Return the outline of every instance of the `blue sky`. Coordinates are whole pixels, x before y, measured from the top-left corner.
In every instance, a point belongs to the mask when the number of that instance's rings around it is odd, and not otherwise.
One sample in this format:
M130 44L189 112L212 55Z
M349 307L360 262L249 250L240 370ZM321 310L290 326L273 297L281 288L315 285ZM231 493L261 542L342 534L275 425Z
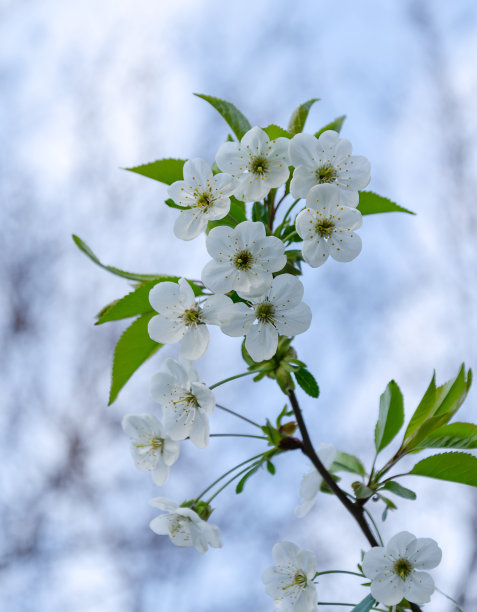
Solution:
M309 335L296 340L300 356L320 380L321 402L301 398L316 443L331 442L370 461L373 428L380 394L391 377L401 384L408 416L436 368L440 382L454 375L463 359L475 366L475 170L476 18L474 2L417 2L215 2L211 0L168 2L0 2L1 171L2 237L6 261L0 321L7 351L2 359L6 382L1 391L5 409L0 419L7 477L1 494L7 502L3 520L12 561L0 576L6 610L75 611L238 610L256 601L261 609L272 609L259 579L276 540L287 538L314 548L322 564L351 568L364 542L350 520L324 495L313 515L300 523L294 517L299 479L308 466L300 456L283 457L276 477L260 474L240 497L225 492L213 515L224 534L224 548L201 557L148 534L147 522L155 515L146 502L158 494L178 498L195 494L194 480L209 481L217 461L232 465L252 451L218 440L201 454L189 448L162 493L133 468L119 424L123 413L155 410L148 394L149 377L176 348L167 347L136 374L113 406L107 409L110 359L121 325L92 329L95 312L130 289L126 282L101 272L75 250L69 235L78 234L107 262L127 269L198 276L206 258L203 239L179 245L170 232L176 213L162 205L166 188L120 169L164 157L203 157L211 162L228 129L217 114L191 92L208 93L234 102L255 125L286 124L293 108L308 98L321 97L309 116L310 131L345 113L344 136L372 162L372 189L419 213L367 218L362 229L363 252L354 262L304 272L305 296L315 315ZM404 502L383 528L386 535L405 529L443 541L444 559L435 576L442 590L453 594L467 563L475 496L463 487L446 486L416 479L417 503ZM239 382L220 392L220 402L264 418L280 410L283 399L270 382L261 387ZM240 370L239 342L216 334L198 367L203 379L211 383ZM343 591L358 598L363 589L330 582L319 586L328 601ZM475 415L475 392L463 409L462 421ZM223 415L216 415L216 431L233 426ZM30 557L20 554L22 542L35 543ZM432 610L448 610L444 599L436 597ZM61 481L61 466L70 469Z

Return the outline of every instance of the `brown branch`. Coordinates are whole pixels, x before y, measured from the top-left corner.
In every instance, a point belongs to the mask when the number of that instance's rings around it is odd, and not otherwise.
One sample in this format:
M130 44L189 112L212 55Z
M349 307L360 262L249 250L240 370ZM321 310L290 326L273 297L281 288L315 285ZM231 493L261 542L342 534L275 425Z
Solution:
M362 506L351 501L346 494L335 481L330 473L325 467L319 458L313 446L299 405L297 399L293 390L288 390L288 394L303 441L301 448L302 452L309 458L325 482L357 522L368 541L372 547L380 546L374 536L366 519L364 513ZM421 612L421 608L415 604L410 602L410 607L413 612Z
M350 500L342 489L338 485L330 473L323 464L316 453L310 439L298 402L293 390L289 390L288 394L303 441L302 451L311 461L325 482L357 522L370 544L374 547L379 545L370 528L364 516L362 508L356 505Z

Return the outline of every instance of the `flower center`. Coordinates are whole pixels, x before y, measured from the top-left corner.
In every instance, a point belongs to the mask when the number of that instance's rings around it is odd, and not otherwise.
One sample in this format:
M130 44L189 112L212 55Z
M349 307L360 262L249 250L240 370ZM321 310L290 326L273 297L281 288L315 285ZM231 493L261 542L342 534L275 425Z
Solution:
M398 559L394 565L394 570L404 581L413 569L411 563L406 559L400 558L402 559Z
M197 207L203 212L207 212L212 205L213 204L213 200L212 196L210 192L205 192L201 193L196 189L194 193L196 198L197 203Z
M329 238L335 229L335 225L331 219L324 219L326 220L319 221L316 225L316 230L320 236L325 238Z
M162 450L164 445L164 440L161 438L156 437L151 439L151 444L154 450Z
M186 326L191 326L195 325L202 324L201 317L201 312L200 308L191 308L185 310L181 316Z
M307 578L303 571L300 570L296 572L295 577L295 584L301 587L306 586L307 582Z
M244 250L235 254L233 261L234 267L239 270L248 270L253 266L254 259L250 251Z
M316 170L315 174L318 184L327 183L332 183L336 180L337 176L337 171L332 165L328 163L321 166Z
M267 301L257 304L255 308L256 317L260 323L273 323L274 319L275 309L273 305Z
M252 173L256 175L262 176L267 173L268 165L268 161L265 157L261 156L257 156L252 159L249 168Z

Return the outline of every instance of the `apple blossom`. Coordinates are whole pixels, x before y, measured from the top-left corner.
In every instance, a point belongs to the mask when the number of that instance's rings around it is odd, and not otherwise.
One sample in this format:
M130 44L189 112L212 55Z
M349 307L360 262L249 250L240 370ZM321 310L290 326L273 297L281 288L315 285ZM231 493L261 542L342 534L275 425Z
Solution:
M296 516L300 518L304 517L309 511L313 505L318 494L323 480L317 469L313 467L310 471L302 476L299 492L302 504L295 509ZM330 468L336 456L336 450L334 446L330 444L321 444L317 450L318 457L326 469Z
M361 214L357 209L346 206L340 203L340 191L335 185L318 185L311 189L306 201L307 207L298 214L296 220L296 231L303 240L302 252L304 260L313 267L321 266L326 260L330 254L336 261L347 262L357 257L361 250L361 238L353 231L361 226L362 220Z
M236 187L236 181L230 174L220 173L214 176L210 167L205 161L199 158L194 158L187 161L184 165L183 172L184 180L177 181L168 187L168 194L176 204L187 207L187 210L182 210L174 225L174 233L179 239L190 240L196 237L206 229L209 220L219 220L226 216L230 209L230 197Z
M131 440L131 452L137 468L143 471L152 470L153 481L160 486L168 480L169 468L179 458L179 444L171 439L159 421L151 414L134 415L129 413L123 417L122 428Z
M300 133L291 138L289 151L291 163L295 168L290 187L290 191L295 198L306 198L314 185L332 183L336 185L339 190L342 204L349 206L357 206L359 199L359 191L368 185L370 178L370 163L364 156L351 156L352 146L348 140L339 137L338 133L328 129L317 138L310 134Z
M166 344L180 342L179 354L181 358L195 360L201 358L204 354L207 348L209 340L209 331L206 324L219 324L221 320L219 314L221 310L229 304L230 299L222 295L214 295L197 301L193 291L186 279L182 278L176 283L167 281L156 284L149 293L149 300L152 306L159 314L151 318L148 325L148 334L154 341Z
M219 528L215 525L210 524L199 517L197 513L189 507L185 507L181 506L177 503L165 498L158 497L151 500L151 505L167 512L155 518L150 523L150 528L156 533L160 535L168 535L172 543L179 547L195 547L198 552L203 553L207 551L209 546L217 548L222 546L219 533Z
M223 314L224 321L221 325L221 329L225 334L236 337L245 335L245 347L254 361L259 362L270 358L276 353L279 335L292 336L305 332L309 328L312 316L310 308L301 301L304 293L303 283L294 276L287 273L274 278L265 293L256 298L248 298L251 303L250 307L242 302L229 306Z
M262 579L265 585L267 594L274 598L275 610L282 612L312 612L317 606L317 597L316 588L313 579L316 573L316 558L313 552L309 550L301 550L293 543L285 541L274 545L272 553L277 565L267 568L263 574Z
M266 236L264 225L260 222L245 221L232 228L225 226L220 226L212 229L207 237L206 244L207 251L214 258L205 267L202 272L202 281L211 291L221 294L234 290L248 296L257 296L263 293L272 280L272 273L280 270L286 265L285 246L279 238L272 236Z
M221 171L228 172L238 178L238 182L235 192L236 197L245 201L254 201L263 199L269 192L271 188L276 188L282 185L287 181L289 174L289 165L288 152L289 142L287 138L281 137L271 141L265 131L258 127L254 127L243 136L241 143L231 142L225 142L219 149L216 156L216 162Z
M435 541L430 538L417 538L407 531L403 531L391 538L386 547L375 547L365 553L362 564L364 574L371 579L371 593L375 599L385 605L396 605L404 598L413 603L420 604L429 602L435 587L432 577L427 573L419 570L435 568L440 562L442 557L442 552Z
M151 380L151 394L154 400L163 405L163 414L164 426L170 437L174 440L182 440L189 437L194 444L201 449L208 445L209 437L209 424L207 415L212 413L215 407L215 397L211 390L203 383L199 382L197 373L190 363L167 359L164 366L168 371L156 373Z

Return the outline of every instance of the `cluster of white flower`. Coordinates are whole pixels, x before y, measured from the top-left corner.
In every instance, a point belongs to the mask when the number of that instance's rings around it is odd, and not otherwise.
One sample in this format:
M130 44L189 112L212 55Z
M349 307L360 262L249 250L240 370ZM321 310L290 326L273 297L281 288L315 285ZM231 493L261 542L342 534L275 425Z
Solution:
M232 227L225 225L216 226L207 234L206 247L212 259L203 268L201 277L205 290L198 298L188 281L182 277L178 282L160 282L149 293L150 304L157 313L149 320L148 333L155 342L166 344L179 343L179 355L183 362L167 359L163 370L154 375L151 382L151 395L163 408L162 423L151 414L125 415L122 427L131 440L131 451L137 467L142 470L150 470L157 485L163 485L168 478L169 468L179 457L179 442L187 438L199 448L204 448L209 442L209 416L215 408L215 396L204 383L199 382L197 373L189 361L200 359L206 352L209 341L208 325L218 325L226 335L245 338L245 347L253 361L258 362L272 358L277 351L279 336L293 337L306 331L311 323L311 309L302 302L304 287L295 275L286 273L287 255L284 242L261 222L245 220ZM357 209L358 191L368 185L371 167L365 158L351 155L351 144L333 131L324 132L317 138L309 134L299 134L290 139L281 137L271 141L264 130L254 126L239 142L225 142L216 154L216 170L201 158L188 159L183 168L183 179L170 185L168 191L170 198L182 209L174 225L174 235L183 240L194 239L207 229L209 221L219 221L229 214L232 195L243 203L261 200L288 181L291 164L295 169L289 188L293 197L306 199L306 205L295 218L296 235L303 239L302 258L313 267L321 266L329 255L340 261L349 261L360 253L361 241L354 231L361 225L361 216ZM168 533L173 543L179 546L194 546L202 553L208 546L221 546L217 528L209 526L192 508L159 497L150 503L168 512L152 521L151 528L158 533ZM311 506L321 483L316 470L302 482L301 493L304 503L296 512L303 516ZM327 467L333 461L334 449L326 447L319 450Z
M409 532L400 532L390 539L386 547L374 547L365 553L362 564L363 576L371 579L371 595L380 603L387 606L396 606L404 598L409 602L420 604L427 603L435 589L434 581L429 574L418 570L435 568L441 561L442 553L436 542L429 538L417 538ZM273 548L272 553L277 565L267 568L262 577L267 592L274 600L276 610L282 612L311 612L316 609L318 599L314 580L320 575L316 570L317 562L314 553L309 550L301 550L292 542L279 542Z

